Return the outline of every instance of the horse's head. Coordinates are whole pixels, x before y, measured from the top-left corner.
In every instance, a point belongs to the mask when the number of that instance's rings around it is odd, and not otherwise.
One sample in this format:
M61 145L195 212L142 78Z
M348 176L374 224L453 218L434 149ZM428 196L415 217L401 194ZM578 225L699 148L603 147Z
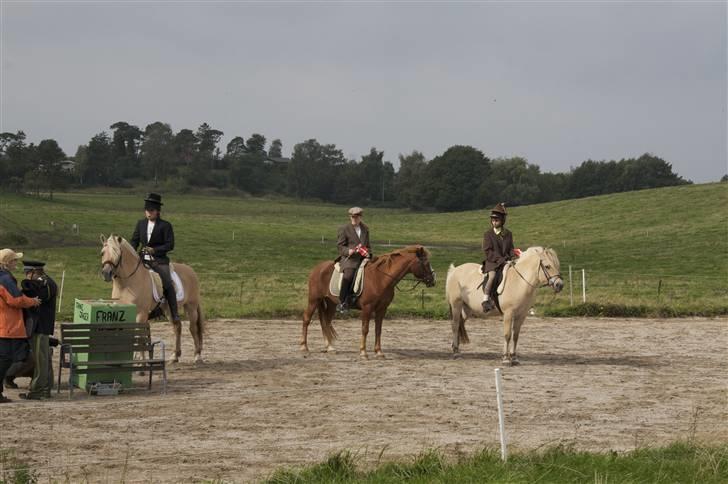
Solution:
M557 293L563 289L564 283L560 273L560 263L556 252L550 248L546 248L539 251L538 255L539 259L539 267L538 271L541 284L550 286Z
M415 251L416 258L412 263L410 270L411 272L417 280L424 282L427 287L433 287L436 283L436 275L429 260L429 252L422 246L416 246Z
M102 244L101 257L101 268L103 277L106 282L110 282L115 272L121 264L122 254L122 245L123 239L119 236L112 234L107 238L103 235L99 236Z

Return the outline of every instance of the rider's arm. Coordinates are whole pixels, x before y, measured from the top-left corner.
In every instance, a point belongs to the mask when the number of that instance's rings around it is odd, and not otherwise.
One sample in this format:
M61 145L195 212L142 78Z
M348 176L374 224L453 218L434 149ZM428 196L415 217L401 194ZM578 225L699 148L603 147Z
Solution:
M137 223L130 241L131 246L133 247L135 251L137 250L140 242L139 223Z
M505 262L505 258L500 254L498 249L493 243L491 232L484 233L483 248L485 256L485 260L499 265Z
M168 223L164 224L163 236L164 242L158 246L154 247L155 252L160 252L164 254L173 250L174 248L174 235L172 225Z
M341 257L346 257L349 255L348 238L345 232L345 226L339 228L337 238L337 244L338 252Z

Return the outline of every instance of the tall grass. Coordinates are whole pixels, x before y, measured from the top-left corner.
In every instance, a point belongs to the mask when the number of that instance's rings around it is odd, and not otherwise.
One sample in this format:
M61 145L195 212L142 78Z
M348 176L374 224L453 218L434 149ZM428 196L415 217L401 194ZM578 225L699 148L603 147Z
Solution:
M728 483L728 445L706 446L683 442L660 448L639 449L626 453L608 452L598 453L578 451L561 446L545 450L516 453L510 456L507 463L502 463L498 450L487 448L474 455L452 460L437 452L427 452L409 461L385 463L369 470L357 465L357 458L353 453L343 452L333 455L323 462L303 469L281 469L265 481L270 484L341 483L366 483L375 484L407 482L416 483L624 483Z

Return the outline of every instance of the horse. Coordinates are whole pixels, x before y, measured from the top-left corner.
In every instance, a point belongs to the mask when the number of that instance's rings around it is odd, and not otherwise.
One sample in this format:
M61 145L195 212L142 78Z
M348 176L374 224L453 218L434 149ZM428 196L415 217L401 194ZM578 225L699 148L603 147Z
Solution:
M429 260L430 254L422 245L414 245L373 258L364 268L364 286L362 294L356 300L355 307L361 310L362 330L360 348L360 357L367 358L366 342L371 316L375 318L375 353L377 357L384 357L381 347L381 338L382 324L388 307L394 298L395 286L410 272L419 281L430 287L435 286L436 277ZM302 335L300 346L301 352L308 353L307 331L313 315L317 310L326 346L325 352L334 352L333 342L338 336L332 324L339 298L330 294L329 285L334 269L334 261L320 262L313 268L308 278L308 304L303 314Z
M112 298L128 304L135 304L137 311L136 322L147 322L151 311L158 305L153 296L152 280L148 271L144 266L141 258L130 244L122 237L113 234L106 238L101 234L102 249L101 254L102 275L107 283L113 281ZM194 342L196 363L202 362L204 319L200 299L200 287L198 277L192 268L186 264L174 263L174 269L181 281L184 288L184 299L178 303L183 308L190 322L190 330ZM177 363L181 355L181 322L173 323L175 335L175 350L172 362ZM166 303L161 307L169 317L169 309Z
M502 360L505 365L518 365L519 361L516 350L521 327L535 298L537 288L549 286L557 293L563 289L564 284L560 272L560 264L557 254L553 249L540 247L531 247L522 254L509 270L499 302L503 317L504 345ZM479 286L484 281L479 264L467 263L456 267L451 264L447 273L445 289L447 302L450 310L453 337L452 350L456 356L459 352L459 345L461 341L465 344L470 342L465 326L466 319L470 317L485 317L498 316L498 310L494 309L485 314L482 308L483 293ZM512 339L512 351L508 350Z

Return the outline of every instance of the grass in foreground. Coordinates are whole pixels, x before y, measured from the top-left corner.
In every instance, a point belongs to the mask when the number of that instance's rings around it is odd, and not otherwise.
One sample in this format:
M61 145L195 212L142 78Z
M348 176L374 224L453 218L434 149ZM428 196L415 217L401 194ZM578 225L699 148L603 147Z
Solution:
M728 483L728 445L704 446L687 443L676 443L667 447L637 450L622 454L614 452L602 453L579 452L565 447L555 447L542 452L528 452L511 455L507 463L502 463L498 450L486 449L475 455L452 462L439 453L433 451L422 454L411 462L385 463L372 470L360 470L356 464L356 457L348 451L333 455L324 462L301 470L279 470L267 480L268 484L343 483L394 483L403 481L417 483L602 483Z

